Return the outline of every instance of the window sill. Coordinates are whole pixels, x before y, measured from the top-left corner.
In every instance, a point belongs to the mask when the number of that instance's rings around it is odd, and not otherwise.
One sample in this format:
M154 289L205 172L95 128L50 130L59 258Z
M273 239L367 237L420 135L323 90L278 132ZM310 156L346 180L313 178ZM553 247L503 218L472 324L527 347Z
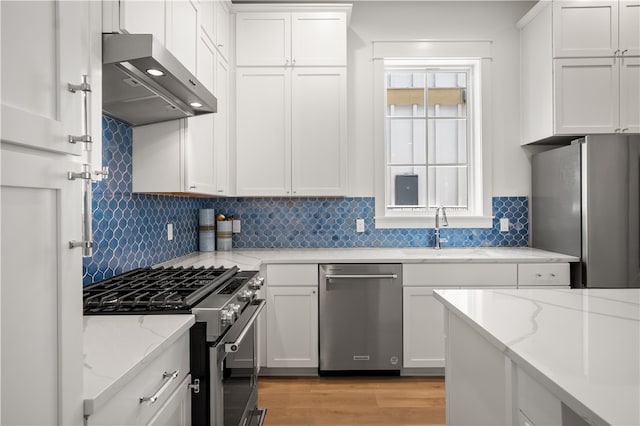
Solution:
M375 217L375 229L420 228L435 228L435 216L426 216L424 217ZM448 216L448 228L493 228L493 216Z

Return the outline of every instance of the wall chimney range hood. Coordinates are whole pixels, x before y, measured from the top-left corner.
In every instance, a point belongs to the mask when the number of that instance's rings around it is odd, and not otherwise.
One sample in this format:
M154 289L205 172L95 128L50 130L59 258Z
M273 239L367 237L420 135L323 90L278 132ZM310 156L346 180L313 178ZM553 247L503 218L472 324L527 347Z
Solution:
M217 112L217 101L213 94L199 81L156 39L150 34L103 34L103 113L135 126L184 118Z

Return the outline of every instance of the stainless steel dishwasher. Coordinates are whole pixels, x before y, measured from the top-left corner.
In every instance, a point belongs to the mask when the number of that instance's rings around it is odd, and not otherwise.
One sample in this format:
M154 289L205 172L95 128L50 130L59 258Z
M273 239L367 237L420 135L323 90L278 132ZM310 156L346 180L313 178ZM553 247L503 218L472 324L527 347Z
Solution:
M402 269L400 264L326 264L319 267L320 288L319 297L319 369L321 374L325 373L354 371L399 373L402 363Z

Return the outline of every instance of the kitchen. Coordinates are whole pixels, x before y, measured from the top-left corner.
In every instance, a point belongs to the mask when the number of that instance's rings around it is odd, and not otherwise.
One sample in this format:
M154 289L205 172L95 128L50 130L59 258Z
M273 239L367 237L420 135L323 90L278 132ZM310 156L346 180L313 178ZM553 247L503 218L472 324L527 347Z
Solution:
M136 193L135 136L141 127L132 127L101 114L102 92L94 84L90 96L94 149L91 149L90 170L108 173L108 178L94 184L92 193L94 209L92 257L84 257L80 266L79 249L67 250L61 262L63 268L54 275L62 277L61 282L78 284L77 286L63 285L58 293L45 285L31 290L43 306L36 305L31 312L42 312L50 328L42 332L42 325L30 325L20 330L19 336L12 337L8 322L21 313L8 299L12 288L2 285L2 340L4 349L13 338L20 342L22 352L41 353L38 343L23 343L22 335L49 336L48 341L54 347L56 337L61 350L58 360L46 355L34 355L33 365L47 365L48 376L58 370L57 364L75 373L49 379L49 388L42 387L43 399L59 393L50 389L64 389L60 404L67 408L56 412L56 402L50 403L51 415L58 416L58 424L77 424L82 415L82 326L80 324L79 294L80 280L88 285L135 268L155 265L198 251L198 210L206 207L241 220L240 232L233 235L233 252L217 252L203 257L213 259L215 266L240 266L244 271L259 268L266 275L267 285L289 293L290 300L304 300L317 309L311 294L317 284L318 274L304 274L289 288L291 282L277 280L268 268L289 262L313 265L338 261L370 262L382 259L409 265L433 254L433 219L428 219L427 229L410 227L378 228L378 219L382 213L376 202L385 197L384 153L381 157L377 151L385 142L376 142L385 131L379 131L372 105L375 105L376 62L371 50L389 48L384 41L436 40L491 42L482 44L483 76L490 75L489 95L483 97L483 157L482 178L485 197L479 202L485 226L473 227L464 223L463 219L448 211L450 227L442 229L443 237L449 240L438 255L446 263L467 266L471 255L459 247L484 247L484 246L525 247L529 244L529 198L531 195L531 153L536 148L520 147L522 129L526 128L520 116L520 31L516 24L534 6L533 2L354 2L347 29L346 64L331 68L347 67L346 117L330 115L347 129L339 134L346 142L336 147L340 159L347 159L346 175L336 184L345 198L307 192L308 196L288 197L286 191L293 191L291 180L265 194L238 191L238 180L246 178L246 172L257 165L252 163L244 164L245 175L234 169L240 164L237 150L243 148L234 142L247 127L234 124L233 106L227 106L225 117L223 91L213 91L218 98L218 111L212 120L228 120L226 130L224 124L202 132L215 132L215 140L227 140L227 145L213 147L216 173L213 191L221 191L225 197L208 198ZM73 102L71 117L75 127L67 131L65 121L50 112L55 126L34 120L57 105L54 95L44 105L39 101L46 84L32 86L22 70L31 69L21 62L21 67L9 67L12 58L22 58L22 49L11 50L10 40L23 39L4 36L6 30L9 34L21 34L39 54L28 60L33 69L43 66L43 58L51 69L59 67L49 48L39 47L47 38L43 36L57 30L45 21L44 15L36 10L18 11L26 16L43 16L37 27L42 29L38 40L28 36L31 28L11 18L4 1L2 6L2 31L3 31L3 186L20 187L6 178L25 156L16 145L4 142L27 140L38 149L44 148L47 152L68 152L77 158L81 152L81 144L67 144L60 148L43 147L39 141L44 131L78 135L83 124L80 98L88 92L67 90L60 102ZM54 188L73 185L67 192L56 188L64 206L77 205L75 209L65 209L64 219L54 220L40 228L27 227L28 235L67 240L54 246L40 258L30 252L23 233L10 234L21 215L28 220L21 208L10 217L5 210L5 201L12 195L3 187L3 283L12 282L7 265L18 262L23 268L33 269L32 263L44 265L71 240L80 240L82 225L79 187L82 179L61 179ZM205 42L214 54L210 63L230 71L227 102L233 105L233 76L239 76L233 65L234 50L229 47L234 34L235 13L264 13L242 9L260 5L213 3L230 17L213 27ZM82 45L81 34L70 38L69 52L61 54L63 68L72 66L68 58L82 59L72 52L86 51L95 53L105 22L104 8L89 1L88 10L78 10L78 4L68 12L82 14L98 40ZM307 347L309 357L296 364L279 356L277 347L259 345L264 368L312 368L318 357L311 342ZM532 259L512 258L498 266L506 284L519 283L520 265L550 263L568 264L576 259L562 256ZM406 287L417 291L430 291L428 307L438 306L431 289L448 285L444 280L422 290L420 276L436 275L436 272L417 271L417 280ZM183 34L168 20L159 31L166 31L167 45L179 43ZM11 366L18 361L3 352L2 382L12 383ZM142 17L126 24L151 26L154 16L145 4ZM141 192L189 192L184 180L178 188L140 189ZM3 385L1 415L9 417L12 404ZM161 171L153 174L159 183L163 176L169 178L175 165L160 163ZM31 104L37 104L36 113L25 118L14 111ZM90 68L101 70L102 59L100 55L87 58ZM468 285L481 285L484 276L478 271L471 272L473 279ZM95 72L76 72L64 81L77 82L82 74L91 74L95 83ZM58 12L52 6L45 9L50 14L65 12L70 5L62 1ZM498 285L495 271L487 272L487 285ZM187 49L180 61L197 68ZM50 235L59 222L67 229L64 235ZM207 2L177 2L178 7L186 5L207 7ZM312 256L300 248L331 249ZM53 218L58 215L54 198L47 201ZM61 302L55 305L44 301L44 291ZM364 232L356 232L356 219L364 219ZM27 223L42 223L42 214L30 217ZM417 356L416 368L432 368ZM259 250L259 253L248 252L252 249L293 249L280 252ZM500 232L500 219L508 219L506 232ZM34 87L28 98L18 88ZM299 322L310 325L313 315L309 314ZM185 128L167 127L179 135L185 132ZM247 160L266 161L263 153ZM168 239L168 224L173 226L173 240ZM267 300L266 316L275 314ZM265 330L265 321L261 323L263 337L274 330ZM67 156L48 154L58 162ZM276 98L256 99L255 102L273 102ZM81 170L78 164L69 164L69 170ZM294 172L274 168L277 173L285 174ZM25 180L20 170L15 170L15 176ZM365 248L365 251L348 251L347 248ZM456 277L454 284L470 278ZM445 280L452 271L441 272ZM28 183L39 189L43 183ZM416 311L417 321L425 311ZM168 154L179 157L178 149ZM217 28L229 28L218 35ZM176 12L187 10L180 7L173 8ZM207 82L216 88L217 80ZM13 251L17 260L7 257ZM156 27L145 31L156 33ZM25 129L33 130L23 137ZM537 140L549 135L536 135ZM138 184L151 184L149 179ZM18 297L25 297L18 288Z

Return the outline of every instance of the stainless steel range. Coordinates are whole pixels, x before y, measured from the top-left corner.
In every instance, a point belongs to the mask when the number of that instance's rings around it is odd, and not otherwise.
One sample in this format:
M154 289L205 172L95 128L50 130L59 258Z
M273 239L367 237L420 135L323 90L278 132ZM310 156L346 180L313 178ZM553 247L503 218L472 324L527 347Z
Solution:
M192 395L192 425L232 426L261 425L267 410L257 409L257 379L256 332L255 321L266 302L256 296L265 280L254 271L239 271L237 267L229 268L140 268L85 287L83 293L85 315L170 314L194 314L197 322L190 331L190 362L191 374L199 390Z

